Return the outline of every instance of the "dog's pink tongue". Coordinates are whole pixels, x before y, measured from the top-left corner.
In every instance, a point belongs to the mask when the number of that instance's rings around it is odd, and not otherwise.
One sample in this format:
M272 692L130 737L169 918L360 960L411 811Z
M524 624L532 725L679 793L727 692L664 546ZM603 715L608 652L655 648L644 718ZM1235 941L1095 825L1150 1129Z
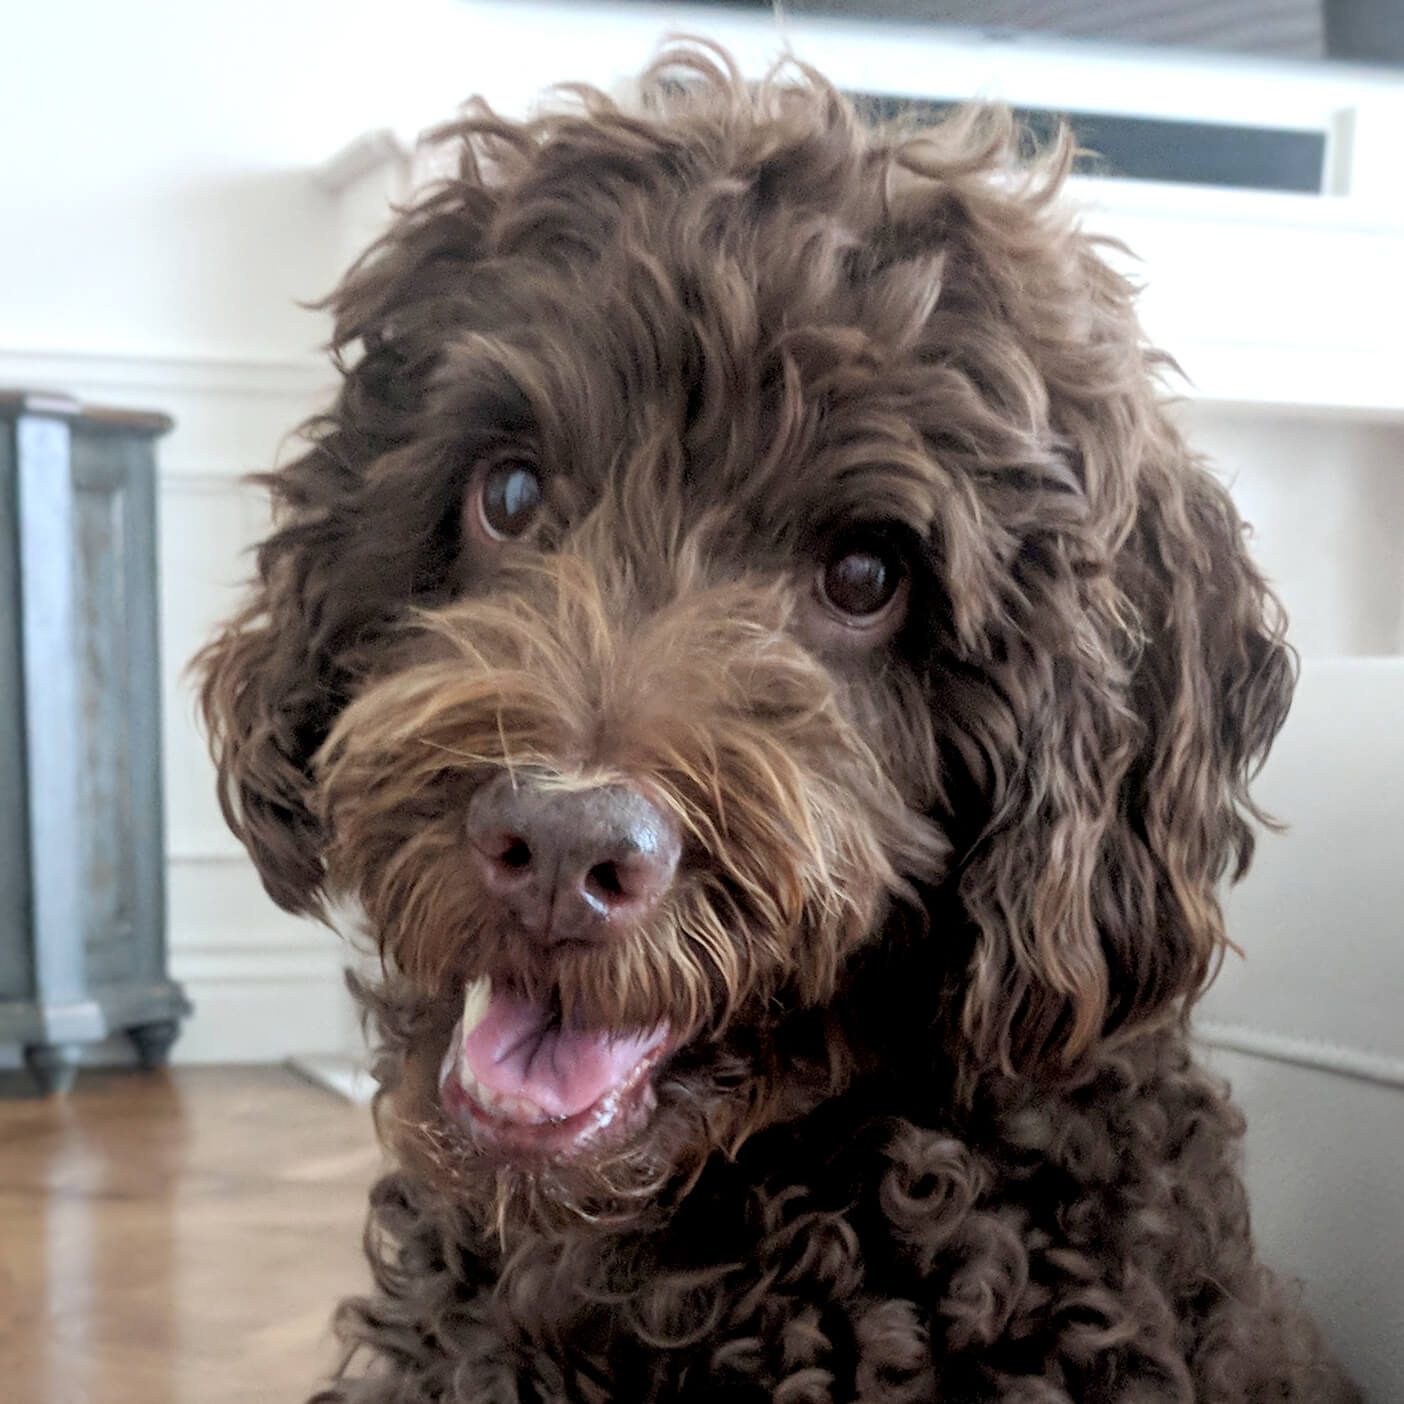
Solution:
M500 1098L522 1099L553 1119L582 1113L626 1080L648 1053L661 1042L662 1030L620 1036L564 1029L550 1022L541 1007L494 993L484 1017L463 1039L462 1054L465 1068L478 1083Z

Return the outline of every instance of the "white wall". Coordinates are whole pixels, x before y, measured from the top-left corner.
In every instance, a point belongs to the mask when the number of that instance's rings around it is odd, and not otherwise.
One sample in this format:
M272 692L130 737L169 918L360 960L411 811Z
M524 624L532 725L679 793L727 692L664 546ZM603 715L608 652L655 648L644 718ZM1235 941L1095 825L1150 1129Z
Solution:
M1399 424L1378 420L1248 412L1217 406L1197 406L1185 414L1192 440L1227 476L1241 512L1253 526L1252 550L1286 604L1294 646L1309 660L1342 657L1398 657L1404 650L1404 432Z

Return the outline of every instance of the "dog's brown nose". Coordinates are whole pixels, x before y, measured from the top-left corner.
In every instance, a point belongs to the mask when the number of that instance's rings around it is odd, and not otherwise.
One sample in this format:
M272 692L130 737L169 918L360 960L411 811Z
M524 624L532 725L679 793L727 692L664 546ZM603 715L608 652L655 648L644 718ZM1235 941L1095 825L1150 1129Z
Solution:
M469 804L468 831L472 854L487 893L527 933L551 943L592 938L640 924L658 905L672 884L681 850L676 827L659 807L633 786L613 785L581 790L560 789L535 778L502 774L477 791Z

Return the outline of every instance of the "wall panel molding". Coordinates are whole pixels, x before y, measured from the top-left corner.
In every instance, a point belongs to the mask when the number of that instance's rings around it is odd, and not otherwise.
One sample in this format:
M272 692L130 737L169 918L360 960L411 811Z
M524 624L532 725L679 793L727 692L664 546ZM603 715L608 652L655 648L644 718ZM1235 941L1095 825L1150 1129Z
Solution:
M122 393L173 392L244 396L294 396L324 389L332 378L322 355L309 353L306 357L222 356L131 350L0 346L0 383L32 383L38 388L52 388L50 382L59 382L66 392L79 383L86 391L108 389Z

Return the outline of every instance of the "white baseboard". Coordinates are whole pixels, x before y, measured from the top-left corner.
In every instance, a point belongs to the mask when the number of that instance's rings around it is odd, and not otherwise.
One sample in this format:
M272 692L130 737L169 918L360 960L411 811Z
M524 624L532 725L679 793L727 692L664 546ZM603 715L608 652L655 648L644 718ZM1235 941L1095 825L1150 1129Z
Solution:
M356 1105L369 1105L375 1092L375 1083L368 1070L349 1056L332 1054L315 1054L289 1058L288 1065L302 1076Z

